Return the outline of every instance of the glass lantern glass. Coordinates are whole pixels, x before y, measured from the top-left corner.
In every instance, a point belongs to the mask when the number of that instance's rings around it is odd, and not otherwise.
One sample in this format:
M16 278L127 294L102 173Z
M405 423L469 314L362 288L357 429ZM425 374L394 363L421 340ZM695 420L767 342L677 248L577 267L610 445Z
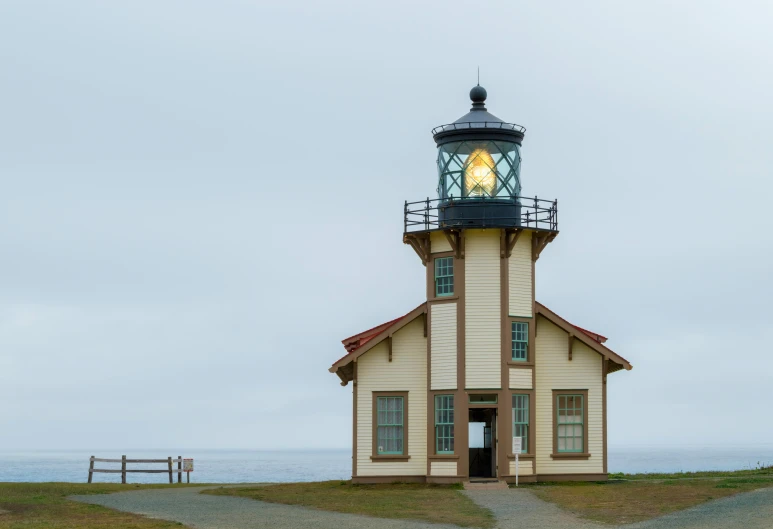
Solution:
M440 200L477 199L492 197L516 199L520 194L520 165L521 161L519 145L513 142L488 140L480 141L467 140L442 144L438 148L438 165L439 179L438 192Z

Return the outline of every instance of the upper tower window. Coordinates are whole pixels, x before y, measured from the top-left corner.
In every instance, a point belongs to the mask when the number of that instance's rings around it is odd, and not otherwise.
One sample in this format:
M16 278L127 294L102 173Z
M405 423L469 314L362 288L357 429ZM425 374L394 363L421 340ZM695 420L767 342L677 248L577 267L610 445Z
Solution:
M524 322L512 322L512 327L511 331L512 335L512 361L526 361L528 356L528 323Z
M435 267L435 296L449 296L454 294L454 284L453 261L453 257L444 257L434 259Z

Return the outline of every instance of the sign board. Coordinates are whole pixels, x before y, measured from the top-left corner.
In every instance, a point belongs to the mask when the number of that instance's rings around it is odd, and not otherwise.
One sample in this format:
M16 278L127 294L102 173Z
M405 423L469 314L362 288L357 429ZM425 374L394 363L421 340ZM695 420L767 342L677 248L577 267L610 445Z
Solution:
M187 458L183 459L183 471L186 472L191 472L194 470L193 459L191 458Z
M522 438L520 437L513 437L512 442L512 453L515 454L520 454L522 450Z

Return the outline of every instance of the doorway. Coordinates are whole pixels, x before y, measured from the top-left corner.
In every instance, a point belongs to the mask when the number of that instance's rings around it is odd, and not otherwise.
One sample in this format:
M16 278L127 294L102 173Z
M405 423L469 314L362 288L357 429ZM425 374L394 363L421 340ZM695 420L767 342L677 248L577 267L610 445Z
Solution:
M496 408L469 408L469 474L470 478L493 478L497 477L496 466L496 412Z

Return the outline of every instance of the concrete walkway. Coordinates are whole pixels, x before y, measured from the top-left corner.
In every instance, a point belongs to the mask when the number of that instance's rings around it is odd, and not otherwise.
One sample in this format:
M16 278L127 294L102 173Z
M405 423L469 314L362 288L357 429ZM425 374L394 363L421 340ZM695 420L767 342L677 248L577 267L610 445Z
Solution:
M197 529L246 529L261 528L294 529L302 527L325 529L457 529L454 525L431 524L414 521L385 519L323 511L296 506L267 503L245 498L199 494L205 487L178 489L152 489L101 495L75 496L70 499L157 518L176 521ZM622 526L628 529L773 529L773 488L767 488L714 501L683 511L644 522ZM503 490L463 491L466 495L481 506L491 509L497 519L498 529L592 529L611 528L582 520L550 503L544 502L526 490Z

